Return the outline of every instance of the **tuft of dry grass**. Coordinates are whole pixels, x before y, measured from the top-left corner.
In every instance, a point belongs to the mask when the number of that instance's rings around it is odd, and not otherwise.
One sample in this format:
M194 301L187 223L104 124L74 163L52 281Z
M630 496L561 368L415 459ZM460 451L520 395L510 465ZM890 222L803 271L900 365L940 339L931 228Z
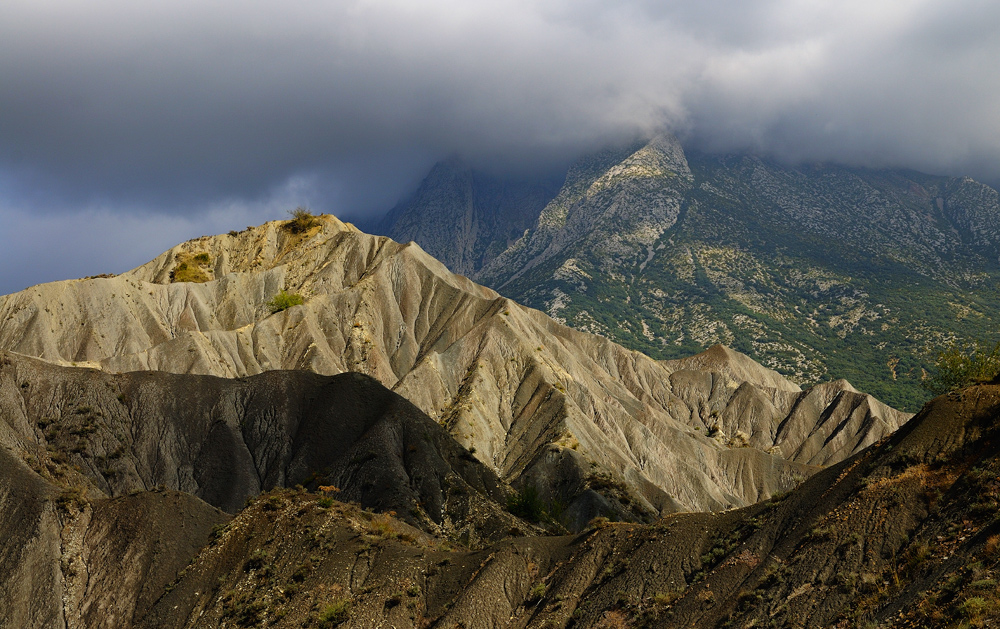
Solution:
M169 275L172 282L181 282L202 283L210 281L212 278L209 272L211 261L211 256L206 252L199 252L195 253L178 253L175 258L176 265Z

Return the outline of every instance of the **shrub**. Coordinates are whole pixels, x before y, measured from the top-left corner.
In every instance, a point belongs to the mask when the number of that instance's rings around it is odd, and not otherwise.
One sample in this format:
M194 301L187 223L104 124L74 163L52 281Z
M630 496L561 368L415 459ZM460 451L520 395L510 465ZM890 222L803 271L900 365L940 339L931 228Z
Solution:
M305 232L319 224L317 217L310 212L307 208L300 206L289 212L292 218L284 225L285 229L294 234L299 234Z
M312 563L308 560L298 566L291 576L292 581L298 583L302 583L306 578L312 569Z
M304 299L300 294L294 293L288 293L284 290L282 290L272 298L267 304L272 314L283 311L293 306L304 304Z
M211 263L211 256L206 252L200 252L195 254L189 253L181 253L176 256L176 265L170 274L171 282L183 282L204 283L211 279L208 270Z
M338 598L323 607L318 616L318 620L321 627L332 627L341 624L347 620L350 615L351 601L346 598Z
M598 629L628 629L630 625L627 614L620 610L605 611L600 621L594 626Z
M987 600L982 597L971 597L958 606L958 610L961 616L968 618L973 621L977 621L993 613L993 606Z
M664 592L657 592L652 598L652 602L656 605L665 607L670 605L679 597L682 592L680 591L668 591Z
M65 490L57 497L56 502L60 510L68 512L72 506L80 510L86 505L86 499L82 491L78 488L73 487Z
M227 524L220 523L213 526L211 530L210 536L210 540L217 540L221 538L224 534L227 528Z
M256 569L260 569L268 559L268 555L266 551L259 549L254 551L244 564L244 570L248 572Z
M540 582L533 587L529 593L528 600L530 602L534 602L538 601L544 597L546 593L547 588L545 584Z
M978 341L962 346L954 343L939 354L935 362L936 374L922 382L923 387L935 394L942 394L980 382L987 382L996 378L1000 372L1000 342L993 346Z
M223 618L234 618L238 626L245 627L253 627L259 625L266 610L267 606L265 602L259 599L253 599L248 596L236 596L231 592L226 594L223 600Z
M386 514L372 517L365 528L368 534L384 539L391 539L398 536L393 527L391 517Z
M508 511L517 517L534 522L540 522L544 515L545 511L543 502L540 497L537 488L529 485L524 487L521 491L508 499L507 504Z

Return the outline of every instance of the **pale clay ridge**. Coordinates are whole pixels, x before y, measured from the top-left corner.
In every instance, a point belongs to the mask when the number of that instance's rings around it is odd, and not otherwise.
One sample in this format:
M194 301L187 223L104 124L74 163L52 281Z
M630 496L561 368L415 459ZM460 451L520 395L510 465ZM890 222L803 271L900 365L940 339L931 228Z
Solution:
M787 488L819 466L842 460L895 430L908 417L839 381L805 391L745 356L719 346L689 359L661 363L594 335L575 331L451 272L413 243L405 245L363 233L331 216L323 216L319 226L297 237L273 222L235 234L200 238L181 244L142 266L117 277L47 283L0 299L0 348L58 363L96 366L111 371L155 370L237 377L274 369L308 369L324 375L357 370L371 375L430 415L507 480L536 479L548 486L571 470L582 477L605 468L624 480L645 507L658 511L719 509L751 503ZM215 280L203 284L167 283L178 253L209 252ZM271 315L265 303L282 288L305 296L305 304Z

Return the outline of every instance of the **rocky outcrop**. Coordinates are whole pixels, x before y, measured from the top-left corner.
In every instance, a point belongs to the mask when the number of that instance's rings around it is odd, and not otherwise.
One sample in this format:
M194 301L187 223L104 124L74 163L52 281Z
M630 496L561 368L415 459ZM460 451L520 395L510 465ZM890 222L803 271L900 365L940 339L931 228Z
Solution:
M593 160L586 160L568 173L566 185L539 215L535 226L476 275L476 279L500 290L529 271L551 260L572 260L573 252L584 251L604 261L609 270L634 264L678 219L684 194L692 185L693 178L681 146L673 136L662 135L637 148L602 153Z
M119 277L47 283L0 299L0 347L60 364L94 366L110 372L147 370L239 377L277 369L304 369L320 374L364 372L417 405L502 478L520 487L529 481L562 488L553 499L591 490L591 504L577 515L578 526L601 511L632 517L678 509L711 510L747 504L789 487L814 470L814 462L832 463L891 432L906 416L848 389L837 395L854 420L819 429L833 397L799 392L797 386L739 355L726 351L726 363L706 362L708 369L656 361L597 336L575 331L451 272L416 246L367 235L332 217L323 217L306 232L298 234L279 221L241 232L192 240ZM179 261L197 258L212 281L170 283ZM273 314L267 303L281 290L302 295L306 303ZM661 156L651 160L657 177L680 177ZM827 441L826 429L839 436Z
M540 212L559 190L561 180L541 178L536 180L500 178L476 171L456 158L435 165L414 194L391 210L369 231L386 235L399 242L416 241L454 272L471 277L533 226Z

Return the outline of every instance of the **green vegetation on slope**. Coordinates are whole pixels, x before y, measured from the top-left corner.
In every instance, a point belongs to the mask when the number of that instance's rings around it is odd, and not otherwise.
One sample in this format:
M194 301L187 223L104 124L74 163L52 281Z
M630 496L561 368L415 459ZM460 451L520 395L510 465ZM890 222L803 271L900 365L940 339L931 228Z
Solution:
M677 222L644 249L634 250L630 265L601 251L600 243L615 234L639 230L647 198L630 194L626 183L621 194L633 211L602 216L594 231L515 278L518 268L485 279L504 294L544 311L572 326L605 336L659 359L681 358L722 342L804 385L840 378L898 408L915 412L930 396L921 383L931 374L938 351L950 343L989 336L996 328L995 313L1000 313L1000 267L997 263L998 238L982 226L997 212L995 193L975 182L904 172L824 167L796 170L748 157L700 157L689 160L696 186L685 192ZM583 189L592 172L580 181L567 180L567 188ZM565 212L584 212L585 199Z
M212 279L210 273L211 257L209 253L205 252L194 253L186 252L177 254L176 259L176 265L172 271L170 276L172 282L182 282L203 283Z
M282 289L267 304L271 313L275 313L283 311L291 307L303 304L305 299L299 294L295 293L289 293Z
M926 389L937 395L979 383L993 381L1000 373L1000 342L993 346L977 341L963 347L953 343L950 347L940 352L935 363L935 373L923 383Z
M301 234L320 224L318 218L314 215L305 207L300 206L288 213L292 218L284 224L284 228L293 234Z

